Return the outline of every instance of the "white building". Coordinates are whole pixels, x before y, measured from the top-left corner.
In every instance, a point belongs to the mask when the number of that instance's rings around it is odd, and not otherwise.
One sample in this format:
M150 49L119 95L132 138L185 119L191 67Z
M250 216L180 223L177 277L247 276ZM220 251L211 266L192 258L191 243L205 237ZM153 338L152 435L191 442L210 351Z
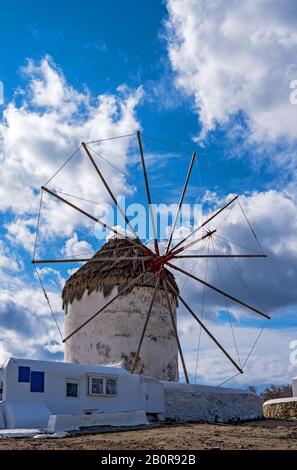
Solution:
M0 401L0 434L2 429L29 428L46 429L50 432L73 430L88 426L131 426L149 424L148 418L153 415L158 420L169 419L179 422L196 421L225 422L259 418L262 414L262 401L257 395L243 390L197 385L190 385L172 382L162 382L152 378L131 374L123 368L93 365L86 365L10 358L0 370L0 381L2 385L2 401Z
M112 367L93 365L84 365L45 361L41 361L10 358L0 371L0 381L2 385L2 401L0 401L0 428L47 428L50 417L58 415L96 416L104 414L108 418L103 424L117 424L119 418L122 425L147 423L147 413L159 414L164 412L164 403L162 385L156 381L129 374L125 369L118 367Z
M153 293L155 282L151 281L152 273L147 273L144 287L139 285L143 280L142 278L137 285L114 301L95 318L65 343L65 361L83 364L106 364L122 362L128 371L132 368ZM124 239L111 239L95 254L91 261L87 262L72 275L66 282L62 293L65 316L65 338L74 331L117 294L118 290L134 280L143 270L143 262L139 260L129 260L117 261L118 257L144 256L143 250L134 247L128 237ZM163 287L159 287L156 296L140 352L138 364L136 369L137 373L154 377L160 380L178 381L178 351L173 328ZM174 317L176 321L177 300L169 293ZM109 261L95 263L94 258L114 258L115 262ZM173 275L165 269L165 274L176 287Z

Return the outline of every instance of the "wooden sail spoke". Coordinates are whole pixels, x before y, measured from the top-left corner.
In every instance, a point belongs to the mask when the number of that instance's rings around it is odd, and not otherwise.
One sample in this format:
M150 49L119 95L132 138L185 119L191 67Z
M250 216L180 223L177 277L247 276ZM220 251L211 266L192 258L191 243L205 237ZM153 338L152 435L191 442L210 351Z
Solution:
M180 255L174 256L174 259L193 258L264 258L268 256L264 254L257 254L253 255L247 254L237 254L232 255L216 254L209 255L209 254L200 255L198 254L194 254L190 255Z
M136 257L130 256L126 256L121 257L109 257L87 258L82 258L56 259L36 260L32 260L32 264L42 264L59 263L63 263L84 262L95 263L102 262L106 262L110 261L112 262L129 261L127 260L135 261L133 260L140 261L146 261L152 258L151 256L134 256Z
M181 245L187 240L191 237L198 231L201 229L228 207L237 199L238 199L238 196L236 196L230 200L227 204L217 211L210 217L200 225L193 231L189 234L183 239L173 247L169 253L172 252Z
M181 268L174 265L169 262L165 263L175 270L180 272L195 280L209 288L228 298L232 300L238 304L268 319L270 319L270 317L265 313L264 313L256 308L240 300L220 289L207 282L200 278L199 278L191 273L189 273Z
M94 216L62 197L53 191L43 186L40 188L45 191L70 207L81 213L90 219L94 221L100 225L104 228L112 232L120 238L123 238L123 235L115 229L116 228L111 227ZM138 248L140 249L148 255L150 250L147 248L142 244L140 244L132 238L129 238L130 242Z
M185 307L193 317L199 324L201 327L224 354L240 373L243 373L243 371L235 361L224 348L208 329L191 308L187 303L176 290L172 284L168 280L168 284L171 290L178 298Z
M86 144L87 143L82 142L82 146L86 154L90 160L96 172L101 180L103 184L110 196L112 200L124 218L127 225L133 233L136 239L141 243L142 243L139 238L137 234L131 224L126 214L118 203L118 202L110 187L104 177L91 154Z
M197 239L192 241L186 245L174 251L169 252L169 259L170 259L174 257L179 253L186 250L187 249L197 243L204 240L205 238L210 237L217 231L215 230L207 232L205 235L204 235Z
M131 372L132 373L134 373L138 363L140 351L144 338L147 327L150 317L158 287L159 287L160 281L160 279L158 275L157 278L152 297L148 311L146 318L141 335L139 343L134 362Z
M156 254L159 255L159 247L157 239L157 235L155 223L154 216L152 208L152 204L149 185L147 173L145 164L143 148L141 138L140 132L138 130L137 132L137 136L140 153L141 160L144 178L148 203L150 215L153 231L154 241L154 245Z
M178 334L177 328L173 314L170 302L170 300L168 292L167 283L165 279L164 278L163 283L163 284L167 301L168 310L170 315L172 325L174 332L177 345L181 360L185 378L186 379L186 383L189 383L189 379L185 362Z
M177 212L174 221L172 228L167 246L165 252L165 254L167 254L170 248L170 247L174 233L178 219L183 202L187 187L188 183L191 173L194 162L196 157L196 153L194 151L192 155L192 156L188 170L186 177L186 178L182 192L179 203Z

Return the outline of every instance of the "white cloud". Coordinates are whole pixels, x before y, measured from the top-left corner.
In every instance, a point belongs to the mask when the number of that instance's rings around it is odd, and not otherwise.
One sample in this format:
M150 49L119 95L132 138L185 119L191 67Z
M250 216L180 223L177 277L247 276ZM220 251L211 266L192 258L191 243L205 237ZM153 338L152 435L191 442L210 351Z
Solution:
M290 363L290 342L296 338L296 329L290 329L282 330L274 328L266 328L262 334L244 368L244 374L238 376L226 384L226 386L237 386L260 385L273 383L282 384L291 382L292 377L296 375L297 368ZM197 383L202 383L218 385L231 378L238 372L224 355L204 333L202 333L197 373ZM193 379L196 373L197 349L199 334L199 327L188 317L179 320L181 343L185 352L186 365ZM246 327L242 328L234 327L241 363L243 365L248 356L255 341L260 331L258 328ZM217 325L212 322L209 326L211 331L223 344L231 356L238 362L233 340L228 325Z
M50 354L57 354L63 352L63 346L53 318L43 293L39 284L36 283L32 274L24 272L22 264L16 250L1 240L0 245L0 364L10 356L38 358L49 358ZM60 273L50 268L39 269L53 309L62 331L63 331L63 314L61 308L61 289L63 280Z
M48 56L41 60L40 64L35 64L31 59L23 69L24 74L32 77L29 87L31 95L31 100L32 104L41 107L51 108L58 111L64 115L70 116L77 111L79 105L84 104L88 105L89 99L88 94L79 93L73 88L67 84L62 72L58 70L54 63L52 63L51 58Z
M10 237L15 236L16 243L23 243L25 248L29 249L33 242L28 226L28 218L37 215L39 199L39 189L66 159L80 144L83 139L85 141L132 133L139 125L134 111L142 97L142 89L130 90L124 86L119 87L116 94L103 94L93 98L86 89L83 94L70 86L61 72L47 56L37 64L31 61L22 70L28 83L26 88L18 91L23 96L21 105L16 101L9 102L3 114L4 118L0 126L0 145L2 182L0 190L0 210L5 211L11 209L19 217L8 226ZM93 201L110 202L108 195L82 149L71 162L50 183L51 188L62 191ZM47 195L43 197L43 232L49 236L72 236L74 228L88 224L88 219L84 220L82 215L58 203ZM91 145L110 162L123 170L128 160L131 139L127 138L114 141ZM124 193L130 190L122 173L118 172L104 161L93 155L115 193ZM94 205L72 199L71 200L94 214Z
M219 273L215 260L201 260L195 264L194 260L188 259L174 261L175 264L205 280L206 269L207 265L207 281L232 295L261 310L274 316L283 316L297 306L296 280L297 276L297 202L285 192L271 190L266 192L256 192L250 195L240 197L240 203L259 240L264 252L269 257L265 261L258 259L218 260ZM253 254L250 250L261 251L247 223L239 205L235 202L228 213L229 208L224 211L209 224L209 229L218 229L213 238L215 244L205 241L191 247L189 253L199 253L199 248L204 246L203 254ZM226 302L223 296L207 288L205 304L205 313L211 318L217 317L218 312L226 309ZM201 309L204 287L194 280L187 280L183 290L186 299L190 299L197 309ZM232 301L228 301L228 306L232 314L238 318L253 318L255 314L239 306ZM175 271L174 273L182 287L187 277ZM219 200L219 207L223 207L223 202ZM204 221L209 216L204 213ZM195 234L194 238L199 238L199 234ZM239 246L231 242L239 243Z
M54 354L63 352L63 346L53 318L40 287L35 285L33 280L26 277L14 276L1 271L0 277L0 363L10 356L20 357L41 358L48 358L50 353ZM61 329L63 330L63 315L61 309L60 284L58 289L49 281L47 288L47 292Z
M70 257L78 255L88 255L90 256L93 251L92 247L89 243L84 240L78 240L78 236L76 232L74 232L71 238L68 239L65 243L65 245L63 249L63 254L64 254L68 257Z
M0 211L11 211L5 226L4 241L0 243L0 361L11 355L36 358L48 358L63 351L58 332L40 286L30 271L19 273L23 266L16 255L19 246L32 253L39 202L39 189L83 140L88 141L131 133L140 127L136 115L136 108L142 97L142 89L131 90L124 86L119 87L115 94L102 94L96 97L91 96L88 90L78 91L68 84L63 74L48 56L37 63L29 60L22 72L28 85L19 91L16 99L8 103L0 123L0 155L2 183L0 189ZM48 246L57 249L64 245L64 254L73 255L83 251L91 251L91 244L79 239L76 229L89 226L88 219L44 194L41 217L39 246L43 251ZM80 151L72 161L51 182L49 187L59 191L63 191L98 203L89 203L66 196L65 197L93 214L98 206L110 201L107 193L84 153ZM64 280L57 270L48 267L39 269L52 306L63 331L63 315L61 308L61 288ZM91 145L111 163L124 170L129 158L131 138ZM115 194L131 192L124 175L93 154ZM60 244L54 244L58 237Z
M5 227L7 231L7 237L12 243L21 245L26 250L31 254L34 246L35 236L36 221L32 218L17 218L12 222L8 223Z
M11 252L8 248L3 241L0 240L0 273L1 275L1 271L17 272L22 270L22 264L18 257L16 253L11 253Z
M234 113L243 112L248 122L252 138L258 141L274 141L279 138L284 138L291 142L296 140L297 107L290 104L290 82L297 77L296 49L297 45L297 35L296 28L297 12L295 0L254 1L220 0L206 2L202 0L167 0L169 18L167 23L169 56L173 70L176 72L176 83L189 95L193 97L195 107L202 125L202 137L218 124L226 124Z

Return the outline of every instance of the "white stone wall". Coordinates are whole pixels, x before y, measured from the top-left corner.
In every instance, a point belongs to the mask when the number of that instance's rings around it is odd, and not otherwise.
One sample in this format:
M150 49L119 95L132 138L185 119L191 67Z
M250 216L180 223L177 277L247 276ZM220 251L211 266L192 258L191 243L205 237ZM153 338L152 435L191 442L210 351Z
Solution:
M165 407L164 418L179 422L193 422L197 421L214 422L233 422L261 418L263 414L263 401L261 397L251 392L241 390L210 386L164 383L163 382Z
M123 361L124 367L131 371L153 292L153 287L137 287L127 295L121 296L65 343L65 361L86 364L109 364ZM136 372L163 380L178 381L178 352L175 338L164 292L160 290L157 293L145 336L140 353L140 360ZM93 292L89 295L85 292L81 300L75 300L67 306L65 317L65 336L67 336L95 313L117 293L116 286L108 297L104 297L101 291ZM170 296L173 312L176 317L176 307L174 299Z
M265 402L263 407L264 411L264 415L266 418L281 419L297 419L297 397L290 397L288 398L272 399Z

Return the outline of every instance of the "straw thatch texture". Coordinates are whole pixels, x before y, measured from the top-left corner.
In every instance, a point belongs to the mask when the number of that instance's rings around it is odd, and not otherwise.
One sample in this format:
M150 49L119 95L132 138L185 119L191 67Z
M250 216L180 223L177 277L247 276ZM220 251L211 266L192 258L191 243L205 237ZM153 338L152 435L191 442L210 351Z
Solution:
M72 303L74 299L80 300L86 290L90 294L91 292L100 290L105 296L109 295L114 286L118 286L120 290L145 270L145 262L141 260L127 260L117 261L117 258L125 256L130 257L137 256L135 257L145 256L144 252L139 248L132 244L129 238L118 239L114 238L105 243L102 247L91 259L112 258L110 261L87 262L76 271L66 282L62 292L63 308L69 303ZM173 274L165 268L165 276L174 286L178 290ZM155 286L155 280L153 279L145 282L144 286ZM132 287L132 289L144 282L142 277L137 284ZM153 273L149 272L145 275L146 279L151 277ZM128 293L127 290L124 295Z

